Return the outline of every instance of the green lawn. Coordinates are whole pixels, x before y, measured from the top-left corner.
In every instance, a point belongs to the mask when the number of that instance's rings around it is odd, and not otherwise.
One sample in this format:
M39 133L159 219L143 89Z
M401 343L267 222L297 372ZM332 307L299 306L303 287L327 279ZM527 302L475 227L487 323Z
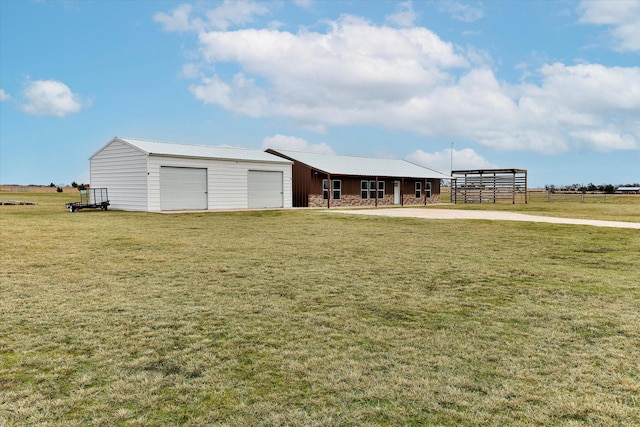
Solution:
M395 425L640 425L640 230L535 223L401 219L327 214L320 210L181 214L171 215L88 210L70 214L62 205L75 197L65 194L3 193L0 198L36 201L38 206L0 206L0 425L130 426L201 425ZM598 219L631 220L640 216L640 204L615 204L591 214ZM532 212L570 216L573 206L542 203L525 207ZM586 208L575 216L589 216Z
M556 199L552 202L547 202L544 194L534 194L533 200L527 204L522 203L512 204L507 202L497 203L465 203L452 204L448 203L448 194L444 198L447 203L432 207L450 209L489 210L505 210L534 215L555 216L560 217L617 221L640 222L640 195L607 195L607 203L603 202L603 195L588 195L584 202L580 202L580 195L571 195L570 201L560 201Z

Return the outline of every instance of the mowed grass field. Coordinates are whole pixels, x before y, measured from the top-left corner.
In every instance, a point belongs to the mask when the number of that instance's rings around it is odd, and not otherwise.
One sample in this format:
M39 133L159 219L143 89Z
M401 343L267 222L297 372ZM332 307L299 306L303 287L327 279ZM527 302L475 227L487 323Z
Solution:
M484 425L640 425L640 230L495 221L425 220L350 216L307 210L180 214L171 215L87 210L72 214L63 208L69 194L4 193L0 198L36 201L38 206L0 206L0 426L81 426L185 426ZM595 219L634 220L640 213L640 203L599 206ZM575 208L581 217L589 213L577 205L527 206L539 213L551 209L568 216Z

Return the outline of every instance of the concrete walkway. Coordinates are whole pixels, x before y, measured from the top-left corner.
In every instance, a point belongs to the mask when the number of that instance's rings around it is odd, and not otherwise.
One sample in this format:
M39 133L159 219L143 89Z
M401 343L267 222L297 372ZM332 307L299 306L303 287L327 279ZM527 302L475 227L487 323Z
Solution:
M562 224L587 225L602 227L612 227L619 228L640 229L640 223L630 222L608 221L584 219L579 219L539 216L501 211L479 211L450 209L398 208L391 209L372 209L326 210L330 213L337 213L361 215L434 219L465 219L498 220L553 223Z

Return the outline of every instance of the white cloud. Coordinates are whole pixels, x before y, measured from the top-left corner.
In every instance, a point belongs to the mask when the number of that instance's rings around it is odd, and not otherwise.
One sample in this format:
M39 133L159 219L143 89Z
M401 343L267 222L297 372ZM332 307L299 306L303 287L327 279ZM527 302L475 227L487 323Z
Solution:
M429 153L422 150L418 150L406 156L405 159L414 163L433 169L442 173L449 173L451 169L452 159L452 149L447 149L437 152ZM490 162L470 148L467 148L459 150L453 149L453 170L469 169L496 168L497 166Z
M188 4L182 4L177 7L169 14L162 12L157 12L153 17L154 21L160 23L165 31L177 31L181 32L194 30L202 27L202 20L192 21L190 17L192 6Z
M418 17L418 13L414 11L411 1L406 1L399 4L396 12L386 17L386 21L392 24L396 25L400 27L412 27L414 23Z
M588 1L582 0L578 8L581 15L579 21L586 24L603 25L610 27L610 34L615 41L614 47L618 50L623 51L640 51L640 2L631 0L627 1Z
M640 139L637 135L629 134L619 134L617 131L604 129L605 130L581 131L570 132L571 137L580 145L586 148L604 152L618 150L629 150L640 149Z
M292 136L287 136L278 134L271 137L264 138L262 145L262 149L265 150L269 148L295 151L322 154L335 154L335 151L328 145L326 143L312 144L304 139Z
M452 18L457 20L470 23L478 20L484 17L484 10L479 2L477 7L467 3L463 3L455 1L442 1L438 3L439 11L450 14Z
M295 33L273 29L248 29L232 31L204 31L199 34L198 57L183 69L183 74L196 79L189 89L198 100L250 117L286 117L305 129L321 132L328 126L366 125L415 132L434 138L471 139L494 149L534 151L552 154L586 148L599 150L640 149L640 122L640 67L608 67L598 64L546 64L536 69L525 69L529 77L514 85L498 80L491 67L493 61L489 53L471 48L460 50L424 27L396 28L375 25L359 17L342 16L338 21L329 22L327 32L304 30ZM233 64L238 70L232 75L223 74L224 64Z
M53 80L38 80L34 81L28 81L22 93L23 98L23 102L20 106L21 110L32 115L41 115L61 117L78 112L82 109L90 106L90 101L84 101L78 94L74 94L67 85L59 81Z
M224 0L218 7L204 11L204 19L196 16L192 17L193 7L188 4L182 4L175 8L171 13L157 12L153 17L154 21L160 23L165 31L175 31L179 32L194 31L202 31L211 29L226 30L232 26L244 25L253 22L255 16L266 15L269 11L267 7L260 3L248 0Z
M640 112L640 68L608 67L597 64L583 64L572 66L557 63L541 67L537 73L543 78L540 86L523 84L516 88L514 95L518 97L519 128L528 131L527 135L536 136L537 141L548 141L550 152L565 151L572 146L606 151L622 149L640 149L639 133L640 129L636 118Z
M365 123L371 120L371 111L395 103L401 103L412 96L446 82L450 77L443 69L468 66L466 59L456 52L452 44L443 42L435 34L424 28L398 29L375 26L359 18L345 16L333 24L327 34L302 31L298 34L273 30L244 30L229 32L211 32L199 34L203 61L210 63L238 63L244 71L225 84L219 76L208 77L191 89L199 99L239 112L247 113L246 86L238 87L235 82L246 80L248 74L268 82L267 88L253 90L253 95L262 98L261 102L254 103L254 107L264 107L250 112L252 116L278 115L291 117L302 122L322 122L333 124ZM219 99L221 83L229 89L224 91L228 96ZM210 90L213 83L216 90Z
M299 7L305 9L311 9L311 8L313 4L313 0L294 0L294 3Z
M215 76L210 78L206 77L202 79L200 85L192 85L188 88L194 95L198 99L202 101L206 104L217 104L226 109L231 110L252 117L259 117L264 115L269 109L269 101L264 90L257 86L252 79L246 77L242 73L238 73L233 78L231 84L227 84Z
M598 64L584 64L569 66L559 63L542 66L539 71L544 78L542 89L549 95L553 95L564 100L563 105L574 111L581 111L587 113L602 113L618 111L622 112L627 111L632 112L640 110L640 68L608 67Z
M180 77L188 79L192 79L203 76L199 64L192 63L188 63L183 65L179 74Z
M253 1L237 0L224 0L221 6L207 12L208 19L214 28L225 30L232 25L242 25L253 22L254 15L266 15L268 12L268 8L262 4Z
M0 102L5 101L11 99L10 95L7 93L2 89L0 89Z

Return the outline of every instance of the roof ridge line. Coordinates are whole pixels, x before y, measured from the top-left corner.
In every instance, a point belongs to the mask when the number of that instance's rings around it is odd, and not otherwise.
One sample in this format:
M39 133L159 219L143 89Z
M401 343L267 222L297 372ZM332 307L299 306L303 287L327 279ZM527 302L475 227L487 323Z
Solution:
M185 143L166 141L162 141L156 140L131 137L116 136L116 138L127 140L155 143L163 144L176 145L181 145L199 147L205 147L216 148L229 149L250 151L264 151L256 148L251 148L235 146L219 145L202 144L190 143Z
M417 166L433 171L441 174L446 175L446 174L440 171L427 167L406 159L401 159L404 161L414 165Z
M306 151L293 150L283 149L269 148L275 151L278 151L294 153L307 154L327 156L340 157L346 157L363 159L384 160L402 160L404 159L392 158L378 157L374 157L355 155L332 154L322 153L317 153Z

